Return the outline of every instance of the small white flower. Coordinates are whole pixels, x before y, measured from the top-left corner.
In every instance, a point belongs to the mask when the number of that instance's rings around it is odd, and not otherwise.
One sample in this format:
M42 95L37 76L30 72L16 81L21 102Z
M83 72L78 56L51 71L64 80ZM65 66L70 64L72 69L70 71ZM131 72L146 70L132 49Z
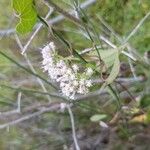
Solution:
M68 82L69 79L67 74L63 74L65 75L61 74L61 78L60 82Z
M61 103L60 106L60 111L63 112L64 112L64 111L67 106L67 104L65 103Z
M80 94L84 94L84 90L82 86L79 86L79 88L77 92Z
M68 91L64 91L64 95L68 97L70 97L70 92Z
M71 74L70 77L71 80L74 80L75 79L75 75L73 74Z
M75 100L75 93L73 93L70 97L71 100Z
M60 61L56 63L56 66L60 68L64 67L65 66L65 62L62 60L60 60Z
M71 75L72 73L72 71L69 67L66 72L66 74Z
M60 82L60 86L61 88L65 86L66 84L64 82Z
M72 66L72 67L75 73L79 70L79 67L75 64L73 65Z
M69 88L70 93L72 93L74 90L74 88L72 87Z
M54 53L56 47L55 46L54 42L50 42L49 45L48 45L51 50L53 50Z
M86 80L86 85L87 87L91 87L92 85L92 84L91 80Z
M84 85L85 83L85 79L82 79L79 81L80 85Z
M91 76L93 73L93 69L91 68L87 68L86 73L87 76Z
M75 87L79 85L79 82L76 80L74 80L72 84L74 85L72 86L76 86Z
M60 71L60 72L63 76L66 72L67 70L67 67L65 66L63 66Z

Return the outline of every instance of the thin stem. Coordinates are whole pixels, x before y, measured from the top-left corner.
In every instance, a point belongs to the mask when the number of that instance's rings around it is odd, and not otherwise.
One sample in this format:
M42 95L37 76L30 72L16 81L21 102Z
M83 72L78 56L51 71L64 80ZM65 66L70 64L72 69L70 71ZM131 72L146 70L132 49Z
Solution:
M23 66L16 61L12 58L7 55L1 51L0 50L0 54L15 64L22 69L31 74L39 78L45 82L46 83L50 85L54 88L57 89L57 87L50 82L45 79L36 73L33 72L27 68Z
M121 108L121 104L120 99L118 95L111 85L108 85L109 88L113 94L116 99L117 104L119 111Z
M34 38L40 30L41 29L43 25L41 24L40 24L33 33L30 38L22 49L22 52L20 53L24 54L25 54L25 53L27 50L30 44ZM46 16L45 19L49 19L47 18L52 14L53 10L53 9L50 8L50 10Z
M70 117L72 129L72 134L74 142L76 149L76 150L80 150L80 148L77 140L75 128L74 118L70 105L67 105L67 107Z
M28 56L26 53L23 55L28 65L32 71L33 72L37 74L37 73L32 64L28 57ZM21 42L18 36L16 35L18 34L15 34L15 38L18 45L19 46L21 51L23 51L23 47ZM37 80L41 87L44 92L48 92L43 83L41 79L37 78ZM48 101L52 101L51 100L50 96L46 95L46 96L48 100Z
M50 0L46 0L44 1L48 2L49 5L55 9L53 10L55 10L61 14L62 14L67 18L75 23L75 24L82 25L82 22L77 18L72 15L57 5Z
M19 88L6 85L2 84L0 84L1 87L6 88L13 90L25 92L32 93L32 94L35 93L43 95L47 95L55 97L61 98L65 100L68 98L63 97L61 94L57 93L51 93L43 92L35 90L30 89L28 88L29 89L23 88Z
M143 17L137 25L132 31L126 38L123 42L123 44L127 43L129 40L138 30L143 24L145 21L150 15L150 10L144 17L144 19Z

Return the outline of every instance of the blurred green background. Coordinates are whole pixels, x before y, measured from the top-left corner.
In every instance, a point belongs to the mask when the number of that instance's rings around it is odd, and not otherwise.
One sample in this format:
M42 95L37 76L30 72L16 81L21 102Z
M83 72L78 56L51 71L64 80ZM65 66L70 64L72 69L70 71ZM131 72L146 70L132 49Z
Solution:
M26 121L14 127L10 127L9 132L7 129L3 130L0 130L0 150L58 150L65 149L65 145L71 145L72 141L71 138L71 129L70 120L67 113L62 114L48 113L32 120ZM93 23L99 30L100 33L103 33L103 27L98 18L100 16L113 28L116 33L120 35L123 39L128 36L139 22L150 10L150 0L97 0L94 4L85 9L87 15ZM0 55L0 83L37 90L41 90L34 77L18 67L7 59ZM78 132L89 132L87 136L92 139L93 135L98 138L99 126L90 122L90 117L96 113L91 108L95 108L96 109L98 102L92 102L90 101L86 103L91 109L87 109L77 106L74 110L76 125L78 128ZM46 74L42 73L40 48L49 41L50 37L49 37L47 29L43 28L34 39L28 50L28 56L39 74L47 78ZM80 50L89 47L90 47L89 41L79 34L74 34L73 31L77 31L75 25L66 20L65 20L55 25L55 28L67 38L74 47ZM130 43L141 55L143 57L145 52L150 50L150 18L148 18L140 28L136 34L130 39ZM127 149L126 147L122 148L122 143L127 143L127 146L130 145L129 137L137 133L149 132L142 126L137 125L137 130L133 129L133 126L130 127L131 132L122 125L118 125L119 130L116 139L116 135L112 134L118 142L116 143L113 141L105 148L109 150L113 149L116 150ZM0 0L0 32L9 29L14 29L16 24L17 20L14 16L14 13L10 1ZM15 40L14 35L5 35L0 37L0 50L4 52L16 60L22 65L27 66L24 59L21 54ZM0 111L8 111L16 108L18 91L2 87L0 87ZM22 93L22 107L34 104L34 103L47 101L45 96L38 94L34 94L30 92ZM113 116L115 108L112 106L107 106L109 107L99 109L101 113L107 113L109 117ZM48 10L40 0L38 2L38 9L41 16L45 16ZM31 35L30 33L26 35L19 35L20 38L23 45L25 45ZM136 87L131 87L136 91L142 91L145 87L150 86L145 83L141 86L137 82ZM70 9L70 6L59 0L53 2L55 2L64 9ZM149 95L143 97L142 106L144 107L149 105ZM144 142L141 141L141 150L144 149ZM0 120L1 123L7 122L7 118ZM58 15L57 13L53 13L49 19ZM46 85L46 86L49 91L53 91L53 89ZM144 74L142 70L138 70L138 74ZM112 41L116 42L114 38L109 35ZM94 127L95 132L91 131ZM148 104L144 102L148 100ZM83 140L84 143L88 142Z

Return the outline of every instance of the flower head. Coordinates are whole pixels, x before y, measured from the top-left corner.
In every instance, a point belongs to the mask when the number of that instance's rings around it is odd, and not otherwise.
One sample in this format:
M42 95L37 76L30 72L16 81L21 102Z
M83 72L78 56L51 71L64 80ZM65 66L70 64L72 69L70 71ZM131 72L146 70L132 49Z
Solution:
M42 64L44 71L47 71L50 78L55 81L58 82L61 90L61 93L65 96L71 99L75 99L75 95L78 94L85 94L89 92L89 87L91 87L92 86L91 81L89 78L93 73L93 70L90 68L86 69L86 75L84 72L79 75L80 73L79 67L75 64L74 64L70 67L64 60L58 59L59 58L55 56L58 55L55 50L55 46L53 42L50 42L49 44L45 46L42 50L42 54L43 58ZM84 74L84 79L83 77Z

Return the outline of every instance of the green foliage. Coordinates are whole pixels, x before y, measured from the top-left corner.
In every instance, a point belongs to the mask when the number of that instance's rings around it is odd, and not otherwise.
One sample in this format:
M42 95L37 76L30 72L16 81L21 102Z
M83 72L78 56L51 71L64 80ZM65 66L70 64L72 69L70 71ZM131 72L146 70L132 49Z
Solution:
M115 59L114 60L112 69L108 78L106 79L106 83L109 84L113 82L116 78L119 72L120 68L119 54L118 50L115 54Z
M19 18L20 18L20 21L17 26L16 29L19 33L23 34L28 32L32 30L37 20L37 13L35 9L33 4L33 0L13 0L13 1L12 5L14 9L17 13Z
M90 119L92 122L98 122L106 118L108 116L105 114L97 114L93 115Z
M102 50L100 51L100 55L105 64L107 68L111 67L113 65L118 53L118 50L110 49L106 50Z
M97 15L98 16L102 16L103 19L113 28L115 32L124 37L125 37L131 33L131 32L142 18L149 12L150 8L150 1L148 0L119 0L121 1L115 0L102 0L97 2L97 4L96 6L91 8L91 12L93 19L95 16L95 11ZM130 42L139 52L144 53L144 52L149 50L150 49L150 45L148 42L150 38L150 33L149 35L150 30L149 25L150 27L150 21L147 19L143 25L142 25L138 31L130 40Z
M140 102L140 106L144 108L146 107L150 107L150 100L149 96L145 95Z
M99 50L100 55L102 60L103 60L104 64L102 72L103 71L108 71L109 68L111 68L110 74L108 78L106 80L106 84L109 84L113 82L117 76L119 72L120 68L119 52L117 49L110 49L106 50ZM94 52L91 52L91 54L96 54L95 50Z

